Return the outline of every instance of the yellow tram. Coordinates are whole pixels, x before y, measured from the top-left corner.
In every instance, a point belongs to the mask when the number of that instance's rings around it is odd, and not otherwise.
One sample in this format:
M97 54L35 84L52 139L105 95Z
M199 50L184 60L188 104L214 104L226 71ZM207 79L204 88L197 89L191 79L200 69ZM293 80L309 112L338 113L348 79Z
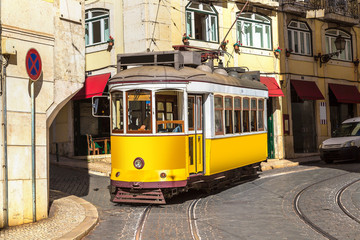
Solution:
M147 203L164 204L165 199L190 188L210 188L225 179L235 178L247 173L267 157L266 107L267 88L259 82L259 72L247 72L234 68L230 77L224 68L214 70L206 65L200 65L200 54L193 52L170 51L135 54L119 54L118 59L118 73L109 80L111 123L112 128L111 135L112 154L111 171L111 184L114 202Z

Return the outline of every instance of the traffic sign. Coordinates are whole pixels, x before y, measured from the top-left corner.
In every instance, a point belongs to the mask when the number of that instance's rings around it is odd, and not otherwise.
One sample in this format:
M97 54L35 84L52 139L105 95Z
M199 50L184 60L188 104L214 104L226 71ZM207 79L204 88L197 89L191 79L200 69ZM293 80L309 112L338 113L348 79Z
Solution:
M37 50L32 48L27 52L25 61L26 65L26 70L31 80L36 81L40 77L42 70L42 64L40 56Z

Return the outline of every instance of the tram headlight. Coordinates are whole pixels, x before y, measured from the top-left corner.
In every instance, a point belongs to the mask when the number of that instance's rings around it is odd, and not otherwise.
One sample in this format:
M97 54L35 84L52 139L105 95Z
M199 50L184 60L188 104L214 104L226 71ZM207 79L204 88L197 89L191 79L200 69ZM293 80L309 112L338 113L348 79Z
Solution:
M138 169L142 169L144 166L144 160L142 158L138 157L134 160L133 164L134 166L134 167Z

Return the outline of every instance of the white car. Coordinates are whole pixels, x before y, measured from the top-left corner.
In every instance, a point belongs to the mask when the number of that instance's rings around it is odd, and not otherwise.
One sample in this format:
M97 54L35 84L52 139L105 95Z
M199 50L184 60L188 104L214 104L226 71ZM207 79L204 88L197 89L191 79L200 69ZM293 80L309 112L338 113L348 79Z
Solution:
M355 117L357 118L346 119L334 133L332 138L326 140L319 146L320 154L321 159L327 163L331 163L335 160L360 160L360 117Z

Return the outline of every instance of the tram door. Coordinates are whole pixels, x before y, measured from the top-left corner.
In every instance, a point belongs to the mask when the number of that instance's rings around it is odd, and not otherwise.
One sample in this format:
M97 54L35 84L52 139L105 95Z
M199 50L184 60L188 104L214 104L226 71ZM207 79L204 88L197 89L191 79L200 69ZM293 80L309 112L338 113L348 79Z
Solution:
M203 107L202 109L203 97L200 95L188 95L188 122L189 134L188 138L189 156L188 161L189 159L189 173L192 174L202 173L204 165L203 162Z

